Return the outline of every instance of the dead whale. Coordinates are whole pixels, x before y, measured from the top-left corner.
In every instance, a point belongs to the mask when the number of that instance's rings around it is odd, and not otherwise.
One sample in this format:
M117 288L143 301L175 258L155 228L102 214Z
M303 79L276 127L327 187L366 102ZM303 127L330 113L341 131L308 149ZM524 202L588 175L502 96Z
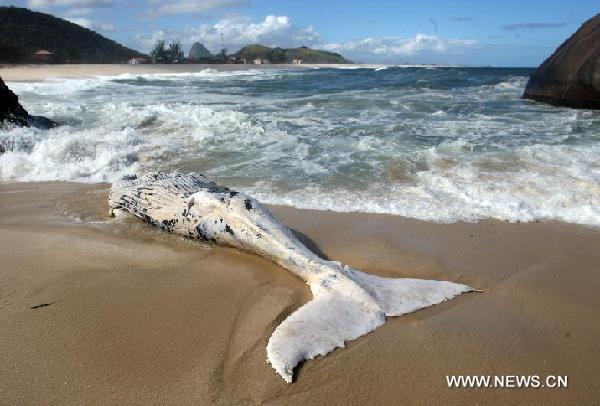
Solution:
M269 339L267 347L267 360L286 382L292 382L294 367L303 360L326 354L371 331L383 324L388 316L398 316L439 303L472 289L465 285L451 282L402 278L383 278L367 274L336 262L322 259L308 249L260 203L251 197L216 184L201 175L168 174L159 172L137 177L127 177L112 185L109 197L110 210L115 214L125 210L151 224L167 231L221 245L234 247L260 255L278 264L304 280L311 288L313 299L294 312L277 327Z

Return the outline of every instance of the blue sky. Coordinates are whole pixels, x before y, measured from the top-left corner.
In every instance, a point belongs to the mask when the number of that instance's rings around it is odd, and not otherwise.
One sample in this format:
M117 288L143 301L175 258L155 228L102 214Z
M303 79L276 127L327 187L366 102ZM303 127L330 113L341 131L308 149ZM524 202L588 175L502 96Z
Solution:
M182 41L186 51L194 41L202 42L214 53L221 48L221 33L228 50L234 51L247 44L255 42L286 47L303 45L339 52L356 62L379 63L428 63L505 66L537 66L548 56L585 21L600 11L598 0L575 0L568 2L556 0L533 1L521 0L488 1L458 0L454 1L414 0L409 1L309 0L296 1L286 0L53 0L0 0L1 5L23 6L62 17L97 31L128 46L147 52L158 39Z

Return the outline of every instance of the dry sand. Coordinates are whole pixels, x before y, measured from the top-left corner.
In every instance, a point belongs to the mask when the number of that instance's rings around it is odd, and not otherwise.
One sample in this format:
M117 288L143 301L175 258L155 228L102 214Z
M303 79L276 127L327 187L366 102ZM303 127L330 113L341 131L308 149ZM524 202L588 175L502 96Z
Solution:
M77 78L93 76L113 76L127 73L136 74L179 73L187 73L200 72L207 69L222 71L257 69L292 69L327 67L379 67L384 65L356 65L330 64L326 65L314 64L293 65L289 64L258 65L226 64L183 64L179 65L143 64L139 65L119 64L73 64L69 65L0 65L0 76L6 81L34 81L52 78Z
M493 404L593 404L600 394L600 231L556 223L516 224L488 221L477 224L435 224L385 215L345 214L272 207L273 212L321 254L378 275L444 279L461 282L484 290L402 317L390 319L384 326L325 357L306 362L298 369L294 384L287 384L267 365L265 345L276 324L311 297L306 285L284 270L260 258L231 249L204 245L157 231L135 220L115 224L107 216L107 185L85 185L58 183L0 183L0 404L152 404L261 403L292 404ZM568 389L447 389L446 374L488 375L568 375Z

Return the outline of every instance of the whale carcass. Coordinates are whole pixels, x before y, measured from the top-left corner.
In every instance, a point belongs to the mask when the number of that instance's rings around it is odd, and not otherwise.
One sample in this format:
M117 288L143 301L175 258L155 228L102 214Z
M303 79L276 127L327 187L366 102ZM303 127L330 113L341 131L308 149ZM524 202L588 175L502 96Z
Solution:
M287 383L292 382L294 367L303 360L326 354L381 326L389 316L398 316L442 302L472 289L465 285L452 282L403 278L383 278L367 274L336 262L322 259L308 249L256 199L216 184L201 175L157 172L138 177L126 177L112 185L109 197L110 209L115 215L124 210L163 230L220 245L235 247L265 257L298 276L310 286L314 298L294 312L277 327L267 342L267 360Z

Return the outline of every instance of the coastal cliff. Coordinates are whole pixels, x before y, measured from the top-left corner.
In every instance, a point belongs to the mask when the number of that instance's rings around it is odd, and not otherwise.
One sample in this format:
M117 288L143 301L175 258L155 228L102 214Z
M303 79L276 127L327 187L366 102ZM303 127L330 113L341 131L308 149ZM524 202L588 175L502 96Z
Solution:
M586 22L567 40L531 75L523 95L524 99L530 99L555 105L580 108L600 109L600 13Z

